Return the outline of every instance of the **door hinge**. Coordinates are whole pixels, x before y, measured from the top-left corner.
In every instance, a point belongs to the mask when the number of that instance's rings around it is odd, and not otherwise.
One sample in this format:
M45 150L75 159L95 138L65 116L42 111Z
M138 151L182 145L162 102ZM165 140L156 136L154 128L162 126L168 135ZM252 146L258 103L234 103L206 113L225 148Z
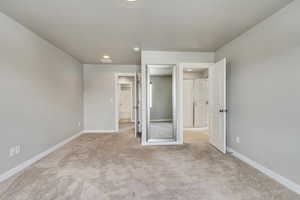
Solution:
M228 111L228 109L220 109L219 112L223 113L227 113Z

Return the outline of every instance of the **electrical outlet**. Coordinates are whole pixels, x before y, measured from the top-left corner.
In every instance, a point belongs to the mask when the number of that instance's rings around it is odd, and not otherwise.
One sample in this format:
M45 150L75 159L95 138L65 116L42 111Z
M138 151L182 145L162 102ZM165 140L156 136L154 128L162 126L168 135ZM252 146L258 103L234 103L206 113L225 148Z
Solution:
M236 143L240 143L240 137L236 137Z
M19 154L21 150L21 146L19 145L18 144L15 148L15 154Z
M10 148L9 151L9 157L12 157L20 153L21 151L21 145L17 145L15 146Z
M9 150L9 156L11 157L15 155L15 147L11 147Z

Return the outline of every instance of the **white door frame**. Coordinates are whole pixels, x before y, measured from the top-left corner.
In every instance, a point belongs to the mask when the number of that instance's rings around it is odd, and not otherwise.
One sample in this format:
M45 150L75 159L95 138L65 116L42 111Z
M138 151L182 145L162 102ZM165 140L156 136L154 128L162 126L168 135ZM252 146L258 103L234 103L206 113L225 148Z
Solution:
M134 115L134 119L135 127L134 129L135 133L135 137L137 137L137 93L136 84L137 80L136 73L115 73L115 118L115 128L116 132L119 132L119 89L120 91L119 82L118 84L119 77L133 77L134 79L133 89L134 93L134 98L133 105L134 111L133 109Z
M178 128L177 127L178 133L178 142L179 144L183 144L183 137L184 133L183 122L183 79L184 69L189 68L191 68L196 69L194 68L203 69L209 69L211 65L213 65L216 63L181 63L179 64L178 77L178 124L177 122ZM208 80L210 82L210 77L209 75ZM210 91L209 92L210 94Z

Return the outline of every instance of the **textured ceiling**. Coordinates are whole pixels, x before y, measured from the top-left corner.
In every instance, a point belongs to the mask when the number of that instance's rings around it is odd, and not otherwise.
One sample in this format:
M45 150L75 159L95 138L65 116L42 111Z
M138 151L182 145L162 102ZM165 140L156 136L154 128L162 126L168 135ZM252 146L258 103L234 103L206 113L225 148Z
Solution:
M0 11L13 18L39 35L76 58L83 63L98 63L103 54L108 54L112 57L113 63L130 64L140 64L140 53L133 52L132 47L139 46L146 50L193 51L213 51L225 44L286 5L293 0L138 0L134 2L128 2L124 0L0 0Z

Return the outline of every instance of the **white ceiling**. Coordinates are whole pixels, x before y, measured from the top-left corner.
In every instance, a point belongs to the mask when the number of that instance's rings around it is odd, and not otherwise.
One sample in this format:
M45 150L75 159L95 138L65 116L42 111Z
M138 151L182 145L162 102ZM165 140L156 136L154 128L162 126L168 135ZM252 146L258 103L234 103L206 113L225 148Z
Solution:
M146 50L193 51L213 51L225 44L286 5L293 0L137 0L137 2L127 2L127 0L0 0L0 11L15 19L42 37L73 56L83 63L98 63L103 54L108 54L112 57L113 63L130 64L140 64L140 53L133 52L132 47L139 46Z

